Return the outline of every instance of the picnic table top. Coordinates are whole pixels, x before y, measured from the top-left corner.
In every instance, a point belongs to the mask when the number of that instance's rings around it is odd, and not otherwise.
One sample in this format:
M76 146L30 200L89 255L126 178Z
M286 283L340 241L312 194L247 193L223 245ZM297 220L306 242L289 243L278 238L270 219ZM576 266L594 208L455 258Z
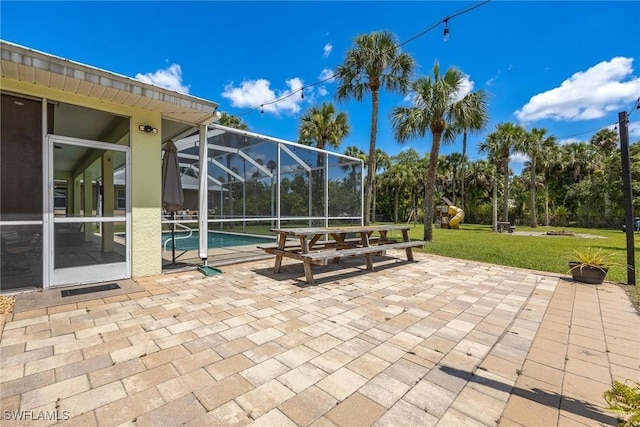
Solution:
M333 227L312 227L290 228L278 228L271 229L271 232L293 236L325 234L336 233L341 234L354 232L356 233L382 231L399 230L408 230L412 227L408 225L371 225L367 226L355 226Z

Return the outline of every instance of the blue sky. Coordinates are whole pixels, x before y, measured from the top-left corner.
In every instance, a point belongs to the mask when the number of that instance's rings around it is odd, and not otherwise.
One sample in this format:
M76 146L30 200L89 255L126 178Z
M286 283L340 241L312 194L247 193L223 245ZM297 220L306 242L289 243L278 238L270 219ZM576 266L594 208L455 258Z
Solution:
M389 29L402 43L454 13L481 2L450 1L372 2L290 2L167 2L14 2L3 0L0 4L0 37L7 41L218 102L220 111L241 116L253 131L288 140L296 140L299 117L312 105L329 101L348 114L351 132L337 152L353 144L368 152L371 103L369 96L362 103L334 101L335 81L305 89L305 99L296 94L279 103L248 113L251 109L298 88L319 81L342 62L356 35ZM600 128L616 123L618 111L630 111L640 96L640 1L582 1L492 1L449 21L450 39L443 41L443 24L401 47L417 60L416 76L429 74L436 59L442 68L457 67L467 75L470 90L486 89L490 95L490 122L487 131L470 137L468 154L472 160L482 157L474 149L497 124L506 121L522 122L527 128L544 127L561 141L586 140ZM382 92L377 146L392 155L410 146L423 155L431 149L431 136L401 145L393 140L389 114L393 107L410 105L406 96ZM640 139L640 110L631 114L630 133L632 142ZM461 150L461 140L440 149L443 154ZM512 167L519 172L521 159L515 157Z

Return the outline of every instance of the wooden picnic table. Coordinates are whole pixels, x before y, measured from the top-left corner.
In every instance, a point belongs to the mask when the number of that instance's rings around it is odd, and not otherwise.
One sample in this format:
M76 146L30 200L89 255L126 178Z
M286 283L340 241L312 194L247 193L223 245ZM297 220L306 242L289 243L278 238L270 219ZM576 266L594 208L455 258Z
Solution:
M276 245L261 246L265 251L276 255L274 272L279 273L283 257L287 257L303 261L306 280L310 283L314 283L311 265L326 265L330 259L336 262L341 258L347 256L364 256L367 270L373 271L372 255L382 254L388 249L405 249L408 262L413 260L412 247L424 247L425 241L410 241L408 233L410 226L406 225L376 225L374 226L319 227L297 228L283 228L270 230L278 235ZM402 235L402 241L398 242L388 237L389 231L400 231ZM330 236L334 240L320 240L326 236ZM356 238L347 238L351 234L356 235Z

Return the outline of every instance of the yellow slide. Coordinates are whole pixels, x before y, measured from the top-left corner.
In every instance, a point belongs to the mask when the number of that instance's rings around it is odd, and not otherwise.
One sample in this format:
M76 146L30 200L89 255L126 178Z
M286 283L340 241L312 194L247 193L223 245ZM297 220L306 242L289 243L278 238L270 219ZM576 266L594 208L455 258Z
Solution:
M448 208L448 213L451 217L452 214L454 216L449 219L449 228L454 229L459 229L459 223L463 221L464 217L464 211L456 206L450 205Z

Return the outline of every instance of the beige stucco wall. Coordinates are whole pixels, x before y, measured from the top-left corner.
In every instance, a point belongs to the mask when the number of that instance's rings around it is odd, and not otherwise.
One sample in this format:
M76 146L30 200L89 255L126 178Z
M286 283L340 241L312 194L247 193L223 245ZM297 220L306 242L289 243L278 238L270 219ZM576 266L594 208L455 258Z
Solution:
M19 94L48 99L105 111L130 117L131 179L131 233L130 240L131 262L131 276L135 278L161 273L161 134L161 113L153 112L99 100L87 97L3 78L0 82L2 90ZM158 134L146 134L137 130L139 124L152 125L160 130Z

